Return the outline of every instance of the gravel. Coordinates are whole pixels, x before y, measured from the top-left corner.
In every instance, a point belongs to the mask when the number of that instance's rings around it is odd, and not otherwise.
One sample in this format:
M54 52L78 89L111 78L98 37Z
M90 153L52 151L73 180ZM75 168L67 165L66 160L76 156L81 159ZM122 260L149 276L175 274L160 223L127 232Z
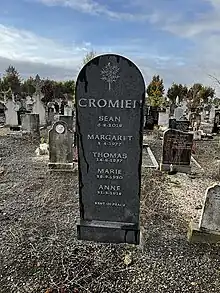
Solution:
M217 170L218 150L218 137L211 142L198 142L195 157L204 170L195 167L193 176L183 174L169 175L150 169L144 169L142 176L141 221L143 233L143 245L138 247L124 244L116 245L77 241L76 236L76 223L78 216L78 195L77 176L70 174L47 173L47 163L48 157L44 156L36 158L34 152L39 144L24 137L8 136L4 129L0 129L0 167L5 170L0 175L0 293L14 292L53 293L57 292L64 293L109 293L114 292L127 293L131 292L168 293L220 292L220 248L216 245L210 245L188 244L186 235L189 222L200 213L206 188L219 180ZM158 136L148 136L148 142L157 160L161 157L161 141ZM129 254L132 262L128 265L124 260Z

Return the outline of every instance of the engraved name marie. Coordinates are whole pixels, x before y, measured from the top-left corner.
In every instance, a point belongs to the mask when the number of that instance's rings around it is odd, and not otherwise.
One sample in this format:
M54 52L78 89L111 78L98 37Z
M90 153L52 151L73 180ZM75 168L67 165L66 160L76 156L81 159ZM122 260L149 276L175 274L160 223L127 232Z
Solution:
M120 175L122 174L122 170L120 169L110 169L106 168L108 169L101 168L103 169L98 168L97 172L99 173L97 174L108 174L108 175L112 174L116 175Z
M117 135L105 134L107 135L102 134L98 135L99 134L93 135L95 134L88 134L87 137L87 139L92 140L100 140L107 141L105 140L110 141L127 141L125 140L131 141L133 138L133 136L121 135Z
M99 99L97 100L93 98L80 98L78 102L79 107L85 108L89 107L90 108L109 108L128 109L133 109L140 106L142 102L143 101L131 100L113 100Z

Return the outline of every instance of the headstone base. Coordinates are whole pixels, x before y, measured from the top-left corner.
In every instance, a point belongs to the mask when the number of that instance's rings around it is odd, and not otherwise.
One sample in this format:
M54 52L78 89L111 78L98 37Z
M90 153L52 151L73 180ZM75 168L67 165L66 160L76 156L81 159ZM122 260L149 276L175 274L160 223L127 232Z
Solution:
M172 171L174 171L182 173L191 173L191 166L189 165L172 165ZM160 171L171 171L171 164L160 164Z
M139 245L140 243L140 232L139 227L132 223L111 222L105 221L87 221L81 219L77 226L77 240L83 240L99 242L106 243L123 243Z
M213 244L220 243L220 233L209 231L204 231L199 228L199 223L194 221L195 222L191 222L188 229L187 237L189 242L192 243L204 243Z
M71 172L75 172L76 170L77 169L73 166L76 166L72 163L50 163L52 162L48 163L48 167L50 171L58 171Z

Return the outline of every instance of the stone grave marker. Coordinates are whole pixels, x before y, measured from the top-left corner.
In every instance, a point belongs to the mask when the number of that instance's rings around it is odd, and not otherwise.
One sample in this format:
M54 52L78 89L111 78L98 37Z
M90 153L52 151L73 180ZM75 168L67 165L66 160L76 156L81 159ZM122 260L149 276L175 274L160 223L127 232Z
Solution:
M184 116L183 116L179 119L181 120L176 121L175 128L176 129L184 132L188 132L189 130L190 123L188 119Z
M73 134L71 130L69 128L66 122L62 121L56 121L53 125L51 129L49 131L49 161L48 166L50 170L61 171L73 171Z
M33 108L34 101L32 97L31 96L27 96L26 99L26 107L27 111L32 112Z
M70 105L65 105L64 108L64 115L67 116L72 116L72 107L68 106Z
M174 116L176 120L180 120L180 119L184 114L184 109L181 107L177 107L174 111Z
M79 74L76 84L76 116L77 144L79 160L79 186L80 208L80 219L77 229L78 239L103 242L139 244L140 234L139 220L141 175L142 151L143 109L145 94L145 84L141 73L134 63L122 56L110 54L95 57L83 67Z
M164 132L163 139L163 147L162 162L160 166L160 170L163 171L174 171L186 173L190 172L191 170L190 161L191 163L191 154L193 142L193 134L189 133L187 133L174 129L169 129Z
M215 133L219 133L220 125L220 109L216 109L215 112L214 123L212 132Z
M159 112L158 125L161 126L167 126L168 128L169 122L169 114L165 112Z
M220 233L220 186L219 184L215 184L214 186L208 188L206 192L205 201L202 212L199 225L199 228L204 231L211 232L216 232Z
M215 114L215 107L216 106L212 105L210 110L209 117L209 122L213 123L214 122Z
M18 113L17 113L19 109L18 109L17 105L13 100L12 98L9 98L6 103L5 106L6 107L5 111L5 115L6 125L12 126L18 126Z
M169 118L169 128L174 129L176 128L176 119L174 117L170 117L172 118Z
M39 124L40 126L39 114L35 114L30 113L26 114L22 117L22 130L30 134L32 134L38 136L40 135Z
M46 124L46 110L44 104L41 99L43 98L43 95L39 94L37 94L35 93L33 97L34 101L33 108L33 114L39 114L40 120L40 125L42 126Z
M63 115L59 115L58 118L58 120L66 122L70 130L73 131L73 116L71 115L72 116Z

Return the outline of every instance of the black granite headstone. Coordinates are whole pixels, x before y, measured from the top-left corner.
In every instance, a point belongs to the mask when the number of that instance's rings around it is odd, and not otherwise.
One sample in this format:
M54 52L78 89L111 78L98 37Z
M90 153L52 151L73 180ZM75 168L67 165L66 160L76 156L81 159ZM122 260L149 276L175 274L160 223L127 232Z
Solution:
M59 115L59 121L63 121L66 122L70 130L73 130L73 116Z
M215 111L214 124L213 126L212 133L217 133L217 134L219 133L220 125L220 110L218 109L216 110Z
M176 119L174 118L170 118L169 121L169 128L174 129L176 129Z
M163 141L163 149L162 162L160 168L163 171L175 171L188 173L191 169L190 163L191 161L191 155L193 143L193 134L184 132L177 130L173 129L169 129L164 132Z
M143 117L143 108L145 96L145 85L142 75L137 67L130 60L118 55L109 54L96 57L84 66L80 72L76 84L76 119L77 141L79 164L79 186L80 208L80 219L77 229L78 239L102 242L125 243L139 244L140 231L139 226L140 193L141 183L142 141Z
M158 125L159 116L159 112L158 107L154 107L152 106L150 110L154 121L154 125Z
M179 130L184 132L188 132L189 130L190 123L187 119L185 120L186 119L181 120L177 120L174 118L170 118L169 121L169 128Z
M190 122L187 120L178 120L180 121L176 121L175 125L175 129L185 132L189 131Z

